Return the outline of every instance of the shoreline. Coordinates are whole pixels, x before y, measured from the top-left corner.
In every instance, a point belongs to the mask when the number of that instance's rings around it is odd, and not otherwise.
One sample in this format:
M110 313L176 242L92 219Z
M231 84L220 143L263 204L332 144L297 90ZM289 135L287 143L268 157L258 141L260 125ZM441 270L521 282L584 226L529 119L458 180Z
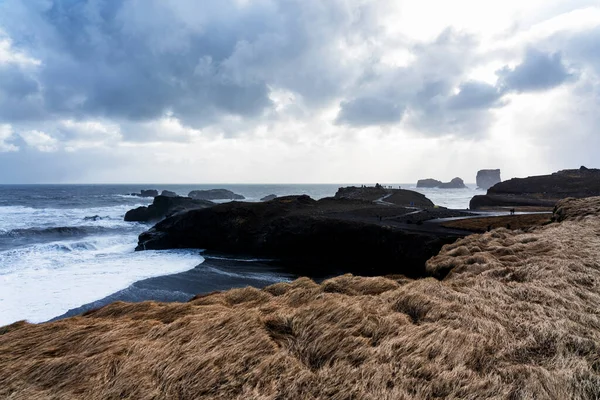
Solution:
M195 296L208 294L217 291L224 291L248 286L260 289L275 283L289 281L306 275L317 283L334 276L342 275L349 272L341 269L334 274L321 276L302 274L300 269L277 260L260 259L232 254L210 253L202 253L204 261L189 270L139 280L126 287L100 299L82 305L69 310L44 322L55 321L82 314L118 301L137 303L145 301L172 302L186 303ZM461 238L477 232L441 226L446 222L476 219L492 219L502 216L507 216L505 212L472 212L471 216L430 219L422 225L400 223L406 231L443 231L455 233ZM547 214L535 212L518 212L519 215ZM469 213L469 210L447 210L453 212L462 212Z
M136 303L145 301L172 302L185 303L197 295L206 294L217 291L222 291L250 286L260 289L275 283L290 281L299 277L272 260L260 260L248 258L210 254L202 254L205 260L193 268L186 271L148 278L137 281L126 288L113 293L100 299L69 310L62 314L40 323L55 321L79 315L118 301Z

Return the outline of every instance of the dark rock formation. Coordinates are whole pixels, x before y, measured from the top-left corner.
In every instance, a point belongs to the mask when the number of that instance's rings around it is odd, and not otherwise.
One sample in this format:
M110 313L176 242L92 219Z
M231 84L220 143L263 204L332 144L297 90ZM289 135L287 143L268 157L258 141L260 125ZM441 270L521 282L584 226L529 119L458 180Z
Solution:
M159 193L157 190L151 189L153 190L141 190L141 192L139 193L131 193L132 196L145 197L155 197L159 195Z
M172 191L167 190L163 190L161 194L161 196L170 197L178 197L177 193L176 193Z
M461 189L466 188L466 186L461 178L457 177L446 183L433 179L422 179L417 182L417 188L431 188L454 189Z
M370 201L376 201L380 200L384 202L402 206L430 207L434 207L434 204L427 197L420 193L414 191L399 189L386 189L379 185L374 187L345 187L339 188L335 195L334 199L344 199Z
M536 176L524 178L516 178L496 184L487 191L487 195L475 196L470 203L470 209L476 209L487 207L511 207L516 206L553 207L558 200L569 197L580 198L596 196L600 195L600 169L578 169L576 170L564 170L548 175Z
M146 222L157 221L165 217L181 211L209 207L215 205L212 202L204 200L197 200L186 197L178 197L158 196L154 198L153 203L147 207L141 207L128 211L125 215L124 220L130 222Z
M429 178L430 179L424 179L418 180L417 184L417 188L437 188L444 183L441 181Z
M197 190L191 191L188 195L191 199L208 200L242 200L246 197L225 189L211 189L209 190Z
M480 170L477 172L476 181L478 188L486 190L495 185L501 182L500 169L494 169L492 170Z
M424 264L427 259L438 252L443 245L454 241L462 232L451 231L432 224L422 224L418 225L406 223L400 218L413 211L404 207L376 204L368 201L328 198L316 201L307 196L289 196L262 203L233 202L178 214L164 220L140 236L137 250L181 248L200 248L218 252L276 258L292 268L298 273L313 276L344 272L356 272L368 275L395 273L411 276L423 276Z
M269 194L271 195L268 195L260 199L262 201L269 201L274 199L277 198L277 195L273 194Z
M442 183L439 187L439 188L444 189L462 189L466 188L466 186L461 178L457 177L448 182L449 183Z

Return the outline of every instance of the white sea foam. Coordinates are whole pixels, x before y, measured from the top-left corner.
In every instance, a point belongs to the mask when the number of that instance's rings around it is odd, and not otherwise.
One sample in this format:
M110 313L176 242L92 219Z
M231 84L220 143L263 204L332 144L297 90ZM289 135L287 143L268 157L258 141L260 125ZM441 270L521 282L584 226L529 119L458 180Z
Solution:
M203 259L198 251L183 250L134 252L136 235L115 235L87 237L81 240L46 243L8 250L0 252L0 326L25 319L31 322L42 322L83 304L97 300L125 288L136 281L150 277L186 271L201 263Z
M205 267L206 270L218 275L222 275L234 278L240 278L250 280L258 280L275 283L280 282L287 282L291 279L284 278L281 274L271 274L260 272L231 272L222 270L218 268L212 267Z
M35 208L20 206L6 206L0 207L0 232L5 232L16 229L23 229L35 227L41 228L46 227L73 226L95 226L109 228L131 227L133 225L124 221L123 218L127 210L148 204L144 203L140 203L132 206L126 204L108 207L78 208ZM101 218L96 220L84 218L97 216Z

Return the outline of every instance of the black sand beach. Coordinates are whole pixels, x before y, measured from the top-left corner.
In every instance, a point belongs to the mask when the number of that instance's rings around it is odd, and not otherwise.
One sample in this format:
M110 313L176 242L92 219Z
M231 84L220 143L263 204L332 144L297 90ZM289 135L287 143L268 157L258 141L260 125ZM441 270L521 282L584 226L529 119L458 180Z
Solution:
M212 255L204 255L206 261L190 270L179 273L151 278L135 282L126 288L101 299L70 310L64 314L52 319L52 321L74 316L96 308L102 307L116 301L133 302L149 301L174 302L186 302L196 295L250 286L260 288L279 282L292 280L298 277L284 269L273 261L240 257L232 258L214 254Z

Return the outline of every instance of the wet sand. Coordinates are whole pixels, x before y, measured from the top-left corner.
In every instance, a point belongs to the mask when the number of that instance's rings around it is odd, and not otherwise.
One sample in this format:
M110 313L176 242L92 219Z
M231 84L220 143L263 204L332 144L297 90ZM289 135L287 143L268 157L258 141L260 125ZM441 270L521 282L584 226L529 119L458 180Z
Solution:
M186 302L196 295L249 286L260 288L279 282L292 280L298 277L273 261L239 257L228 257L216 255L205 255L205 261L193 269L180 273L151 278L135 282L127 288L112 294L102 299L80 306L52 319L56 320L80 314L93 309L99 308L116 301L133 302L149 301L174 302Z

